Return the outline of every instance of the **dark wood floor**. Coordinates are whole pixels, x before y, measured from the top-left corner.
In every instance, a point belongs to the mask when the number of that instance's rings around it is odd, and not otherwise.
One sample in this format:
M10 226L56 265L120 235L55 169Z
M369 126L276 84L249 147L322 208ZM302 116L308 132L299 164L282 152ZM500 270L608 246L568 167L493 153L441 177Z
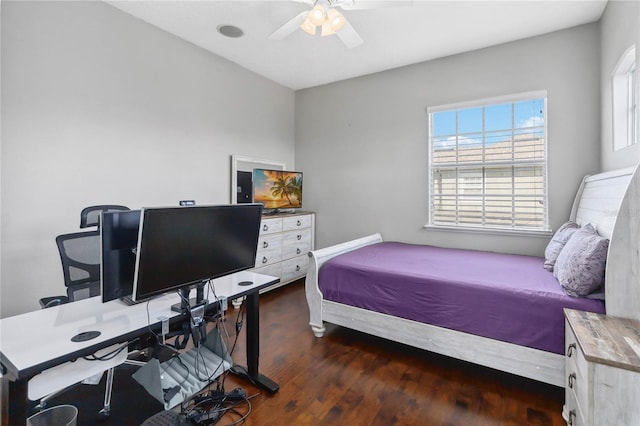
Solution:
M300 281L262 295L260 300L261 340L260 372L277 382L281 389L274 395L262 393L246 381L232 375L227 376L224 387L227 393L237 387L243 387L251 398L251 409L246 424L255 426L284 425L509 425L564 425L561 415L563 396L562 389L430 353L329 324L324 338L315 338L308 324L308 312L304 291L304 282ZM135 426L163 408L129 377L132 371L121 367L116 374L111 417L104 425ZM80 407L78 426L95 425L95 415L101 406L104 386L81 385L53 400L52 405L70 403ZM235 362L243 365L246 358L244 329L233 355ZM225 323L232 335L236 311L230 309ZM217 425L230 425L237 418L227 414Z
M252 399L252 411L247 421L248 425L523 425L564 425L561 415L563 400L563 389L437 355L329 324L324 338L315 338L308 324L308 313L302 280L261 296L261 346L260 371L278 383L281 389L274 395L262 394ZM259 390L230 375L225 384L227 391L238 385L246 389L250 396ZM233 355L237 363L245 357L245 347L242 339Z

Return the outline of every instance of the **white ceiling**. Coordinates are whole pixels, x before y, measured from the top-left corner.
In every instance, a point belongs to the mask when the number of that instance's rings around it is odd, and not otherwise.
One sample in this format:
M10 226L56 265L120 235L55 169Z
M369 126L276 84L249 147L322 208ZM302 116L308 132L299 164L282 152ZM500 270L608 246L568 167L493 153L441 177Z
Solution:
M452 1L416 0L409 6L343 11L344 15L364 40L364 44L348 50L336 36L323 37L308 35L299 29L283 41L269 40L269 35L296 15L310 8L306 3L292 1L148 0L104 0L121 10L291 89L302 89L520 39L599 20L607 0L552 0ZM242 38L227 38L217 32L217 26L226 24L237 26L245 32ZM393 0L376 3L393 4ZM368 0L355 0L356 5Z

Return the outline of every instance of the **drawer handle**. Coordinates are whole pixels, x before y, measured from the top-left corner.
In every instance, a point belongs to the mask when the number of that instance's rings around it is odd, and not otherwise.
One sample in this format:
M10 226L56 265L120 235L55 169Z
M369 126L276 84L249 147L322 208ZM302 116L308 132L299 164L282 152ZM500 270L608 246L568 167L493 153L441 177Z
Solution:
M569 426L573 426L575 423L576 414L576 410L574 409L572 410L570 410L569 415L568 424Z
M262 262L264 264L268 262L268 259L265 257L263 257Z
M268 225L266 224L264 224L263 227L263 231L268 231L269 229Z
M301 240L302 239L302 235L297 235L297 240Z
M263 241L263 248L268 248L269 244L269 243L265 241L264 243Z
M296 271L300 271L300 269L301 269L299 265L296 265Z
M573 353L573 352L576 348L576 344L574 343L572 343L568 346L567 351L567 357L571 357Z
M568 377L568 384L569 388L573 389L576 378L576 374L575 373L571 373Z
M300 248L297 248L296 250L296 254L300 254L301 252Z
M298 219L296 225L299 226L301 226L301 221L299 220Z

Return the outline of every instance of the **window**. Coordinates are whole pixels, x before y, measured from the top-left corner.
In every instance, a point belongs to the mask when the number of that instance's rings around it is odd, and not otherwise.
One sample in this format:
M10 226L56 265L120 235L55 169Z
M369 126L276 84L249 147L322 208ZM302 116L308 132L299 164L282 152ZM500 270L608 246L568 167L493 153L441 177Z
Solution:
M547 164L546 151L546 92L534 92L520 95L428 108L430 157L429 166L430 185L429 190L430 209L428 227L489 229L528 232L549 231L548 220L546 173Z
M616 151L638 143L638 119L637 78L636 64L635 45L627 50L622 56L617 65L612 76L613 136L613 149Z

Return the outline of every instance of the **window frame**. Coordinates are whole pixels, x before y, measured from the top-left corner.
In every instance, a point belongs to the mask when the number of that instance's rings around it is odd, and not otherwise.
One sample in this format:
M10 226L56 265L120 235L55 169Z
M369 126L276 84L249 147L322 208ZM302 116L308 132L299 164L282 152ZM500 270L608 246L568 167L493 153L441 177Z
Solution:
M527 92L442 105L427 107L426 110L428 118L428 195L428 212L427 223L423 226L430 230L459 231L475 233L482 233L520 235L548 237L552 233L549 223L548 168L549 161L548 156L548 134L547 93L546 89ZM501 226L483 224L479 225L463 224L435 224L433 206L435 194L433 190L434 180L434 168L441 166L433 163L434 155L433 114L438 112L457 111L474 108L486 108L496 105L520 102L537 99L542 99L544 108L543 115L544 119L543 132L543 159L532 163L537 166L541 166L543 186L542 192L543 202L543 222L541 226L534 227ZM500 163L508 167L521 166L526 162L511 161ZM459 170L469 167L463 163L459 163L456 159L456 165L451 170ZM487 166L495 166L495 162L488 162L483 159L482 164ZM512 121L510 130L512 134L518 129ZM482 134L483 138L491 131L486 131L483 124ZM456 127L456 136L463 135ZM456 193L456 197L464 197L464 194Z
M612 150L616 152L639 143L638 104L638 81L636 48L634 44L627 49L621 56L616 65L611 75L611 102L612 124Z

